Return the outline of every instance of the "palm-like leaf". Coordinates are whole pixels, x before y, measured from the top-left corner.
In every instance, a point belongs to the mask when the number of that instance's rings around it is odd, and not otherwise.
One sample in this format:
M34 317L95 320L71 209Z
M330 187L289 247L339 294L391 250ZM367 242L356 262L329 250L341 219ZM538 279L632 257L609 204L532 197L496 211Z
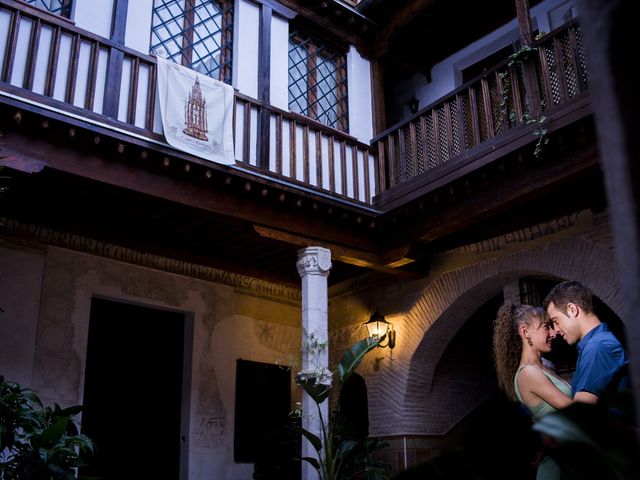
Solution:
M384 336L378 339L366 338L358 342L345 351L341 360L338 366L338 370L341 387L348 378L359 365L362 361L367 353L378 346L379 344L384 338Z
M328 397L330 392L330 387L326 385L318 383L315 378L303 376L298 374L295 380L297 385L299 385L318 405L325 401Z

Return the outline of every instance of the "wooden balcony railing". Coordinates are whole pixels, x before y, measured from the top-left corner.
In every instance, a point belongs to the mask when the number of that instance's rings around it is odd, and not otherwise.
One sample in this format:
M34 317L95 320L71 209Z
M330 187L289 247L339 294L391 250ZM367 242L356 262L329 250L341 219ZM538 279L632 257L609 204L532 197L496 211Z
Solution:
M380 177L379 182L381 192L390 189L439 167L463 159L488 146L509 131L542 120L542 116L550 114L587 91L589 78L581 30L576 23L571 23L547 35L533 45L533 49L528 52L524 50L420 112L410 119L376 137Z
M79 28L66 19L35 8L24 2L12 0L0 0L0 91L158 141L163 141L156 91L156 59ZM370 203L378 188L376 182L379 177L373 149L350 136L302 116L283 111L236 93L234 109L234 129L236 160L248 169L259 168L275 177L284 178L303 187L362 203ZM270 118L269 129L258 129L258 118ZM263 152L268 152L268 159L258 159L258 147ZM268 132L268 138L258 138L261 132ZM263 109L268 110L268 116L262 116Z

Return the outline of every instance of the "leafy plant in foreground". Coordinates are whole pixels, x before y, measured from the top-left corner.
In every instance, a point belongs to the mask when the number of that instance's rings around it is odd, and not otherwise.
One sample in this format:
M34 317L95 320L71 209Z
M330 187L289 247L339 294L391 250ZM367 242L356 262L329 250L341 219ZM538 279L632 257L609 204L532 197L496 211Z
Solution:
M344 354L337 368L338 378L338 397L337 406L328 419L323 418L321 404L328 399L331 388L331 382L321 381L309 372L300 372L296 377L296 382L315 402L321 425L321 437L303 428L301 433L311 444L317 453L317 458L307 457L302 458L317 470L321 480L343 480L351 478L366 478L370 480L382 480L390 478L388 465L373 458L375 452L387 446L376 439L352 439L343 427L344 422L340 412L341 396L344 384L362 361L368 352L376 348L382 339L372 339L366 338L351 346Z
M75 469L86 464L87 459L92 455L94 448L93 442L87 436L80 434L72 418L82 410L81 405L62 409L57 403L53 408L44 406L35 391L25 388L14 382L7 381L0 375L0 480L76 480Z

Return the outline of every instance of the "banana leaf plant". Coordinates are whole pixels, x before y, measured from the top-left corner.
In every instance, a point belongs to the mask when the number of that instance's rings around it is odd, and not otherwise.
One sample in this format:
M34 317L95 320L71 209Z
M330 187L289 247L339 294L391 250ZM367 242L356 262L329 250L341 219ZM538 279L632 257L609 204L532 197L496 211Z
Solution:
M316 469L321 480L340 480L349 478L351 474L344 468L347 463L362 465L362 474L368 479L382 480L388 478L388 466L382 462L373 460L371 454L376 450L381 450L385 445L373 439L356 440L347 438L341 438L339 433L341 430L337 424L341 419L339 410L342 388L349 377L361 363L367 353L376 348L383 338L377 339L366 338L356 343L346 350L337 368L338 376L338 407L331 414L329 419L325 419L322 414L321 404L328 399L332 386L319 382L311 376L301 373L296 376L296 382L312 399L316 404L320 421L322 438L307 430L302 427L302 434L311 444L317 453L317 458L307 457L301 458Z
M5 480L29 479L34 480L76 480L75 471L77 467L85 465L88 458L92 455L94 448L93 442L87 436L80 434L72 418L81 411L82 406L74 406L63 409L57 404L53 407L44 407L35 391L23 387L15 382L5 381L4 377L0 375L0 479Z

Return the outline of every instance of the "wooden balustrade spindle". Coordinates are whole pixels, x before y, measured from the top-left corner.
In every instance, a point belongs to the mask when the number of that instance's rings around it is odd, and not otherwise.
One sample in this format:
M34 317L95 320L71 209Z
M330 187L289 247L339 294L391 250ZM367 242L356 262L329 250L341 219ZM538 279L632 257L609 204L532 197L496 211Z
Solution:
M341 189L342 187L341 194L347 196L348 191L347 190L347 179L346 156L346 144L345 140L340 140L340 150L341 172Z
M131 61L130 83L129 94L127 109L127 122L132 125L135 125L138 94L138 83L139 77L140 59L137 57L133 57Z
M54 92L59 54L59 50L61 37L61 31L60 27L56 27L53 33L46 78L45 84L44 95L52 97Z
M157 68L156 64L149 64L149 71L147 87L146 109L145 116L145 129L153 131L155 110L156 94L156 86ZM235 112L235 101L234 103L234 114ZM235 126L235 120L233 124Z
M316 162L316 185L321 188L323 187L323 173L322 150L322 135L320 131L316 129L315 134L315 146L316 156L315 154Z
M97 74L100 46L99 42L91 41L91 47L89 63L89 68L86 93L85 96L85 108L89 110L94 110L95 92L97 81Z
M468 89L471 120L472 127L473 141L472 146L480 145L481 139L479 121L479 117L478 106L475 88L471 85Z
M296 121L292 119L290 122L290 143L289 147L290 155L290 178L295 179L297 174L296 168L297 164L296 157L297 150L296 133L297 129L296 125Z
M352 164L353 186L353 198L357 200L359 199L359 179L358 156L358 151L356 145L351 145Z
M329 187L331 192L336 192L335 179L335 155L334 136L332 135L328 137L328 152L329 174L329 181L330 185Z
M444 103L444 108L446 129L448 154L448 161L455 157L454 146L454 140L452 120L451 109L451 103L448 101Z
M12 14L9 26L9 32L7 40L7 45L5 53L4 63L2 73L2 81L10 83L16 54L17 42L21 16L21 14L18 10Z
M564 57L560 40L558 37L553 37L553 47L555 55L556 61L557 72L558 80L559 99L559 103L563 103L567 100L568 96L567 91L567 84L565 67L564 62Z
M510 83L510 92L514 107L515 119L515 125L519 124L522 120L523 116L523 100L521 96L520 87L520 80L518 74L518 70L514 64L508 67Z
M303 139L302 137L303 145L303 181L308 184L310 183L309 146L309 126L305 125L303 128Z
M418 119L411 121L409 125L409 129L410 144L408 149L411 160L411 170L407 169L408 178L414 178L417 174L417 166L418 162L417 145L416 122L419 121L419 117Z
M27 56L27 60L23 82L23 87L28 90L32 90L39 49L40 38L41 34L42 26L40 18L35 18L32 24L32 27L29 44L29 48Z
M432 109L431 112L432 119L433 137L433 145L436 165L442 164L442 158L440 148L440 134L439 121L436 109Z
M587 91L586 78L586 73L583 68L580 61L580 54L576 36L576 27L570 27L568 30L569 39L572 53L571 60L576 72L579 91L580 93Z
M404 129L402 128L397 131L398 139L398 143L399 155L398 160L400 163L400 177L399 181L403 182L407 180L407 147L405 144L405 140ZM407 128L406 126L403 128Z
M363 200L367 203L371 203L370 180L369 154L368 150L362 150L363 155L364 181L364 193L365 199Z
M81 37L77 33L73 35L72 40L70 58L68 69L67 82L65 93L65 101L68 103L73 104L74 100L78 73L78 66L80 50Z
M379 140L377 143L378 170L378 174L375 178L375 189L378 194L382 192L387 190L387 176L386 172L387 160L385 154L385 144L383 140Z
M242 161L247 164L251 163L250 162L250 158L251 118L251 111L252 107L250 103L246 102L244 105L244 114L243 121L244 126L243 135L243 152Z
M481 85L484 111L487 128L487 133L489 139L495 136L495 132L493 119L492 110L489 87L488 80L485 78L481 78Z
M283 130L282 125L283 121L281 113L276 116L275 129L275 169L277 174L282 175L282 167L283 169L282 160L283 138Z

